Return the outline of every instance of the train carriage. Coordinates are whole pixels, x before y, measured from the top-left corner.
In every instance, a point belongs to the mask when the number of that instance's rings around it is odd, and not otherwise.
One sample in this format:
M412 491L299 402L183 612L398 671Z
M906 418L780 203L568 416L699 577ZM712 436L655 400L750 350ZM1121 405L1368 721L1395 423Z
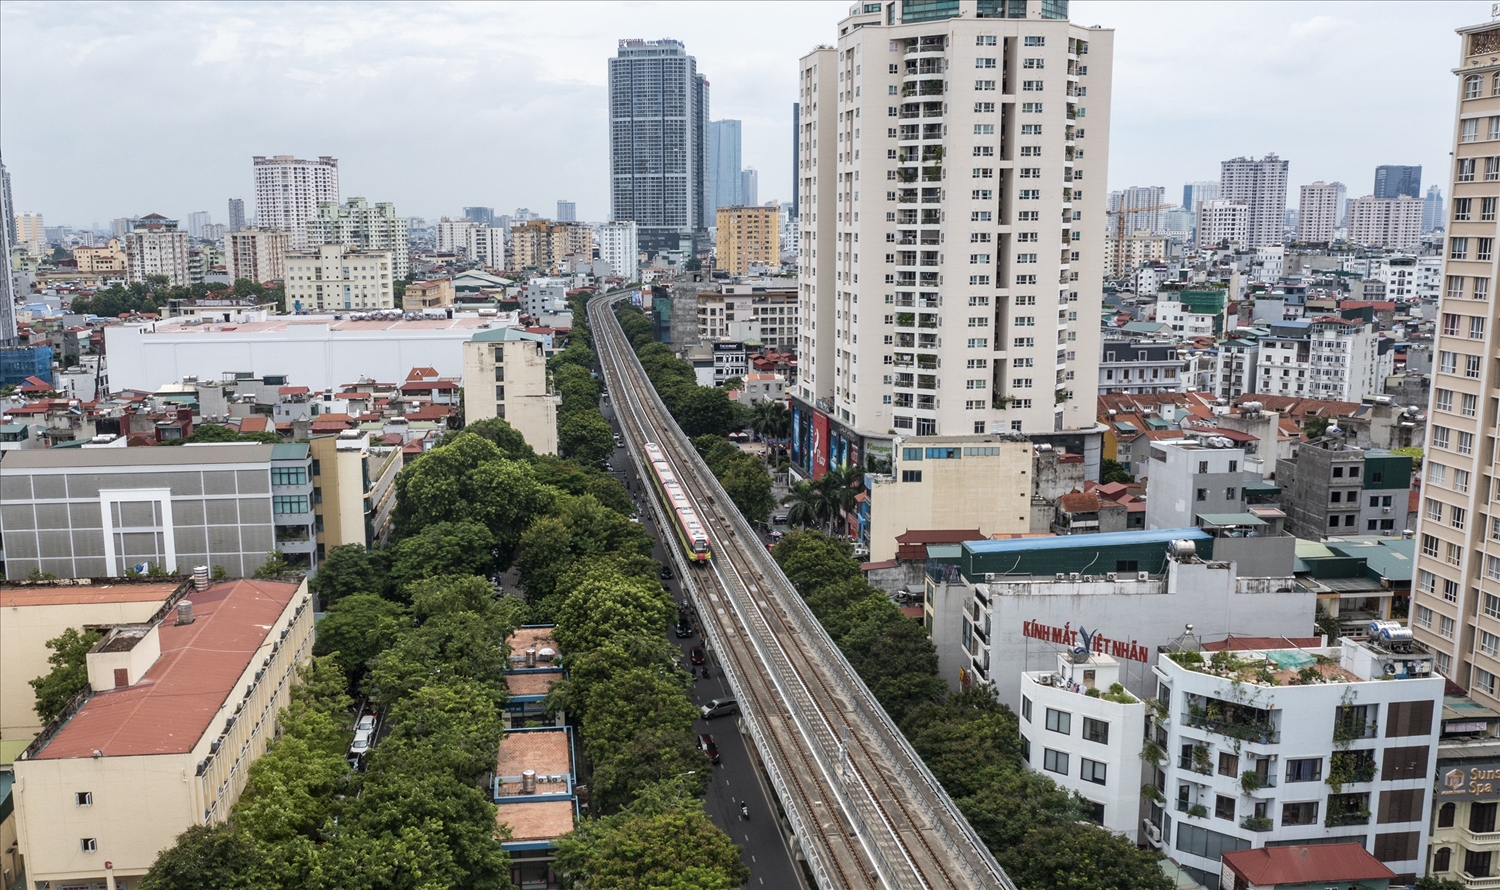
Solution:
M711 556L706 531L696 511L677 478L661 447L655 443L649 442L644 445L654 487L671 509L675 531L687 551L688 559L697 562L706 562Z

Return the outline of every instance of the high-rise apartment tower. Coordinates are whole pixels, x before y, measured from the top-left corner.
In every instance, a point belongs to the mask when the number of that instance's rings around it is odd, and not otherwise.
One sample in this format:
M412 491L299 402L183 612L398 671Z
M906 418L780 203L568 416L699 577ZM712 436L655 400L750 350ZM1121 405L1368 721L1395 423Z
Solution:
M1317 243L1328 243L1333 241L1339 214L1339 198L1343 187L1338 183L1318 182L1301 186L1298 216L1298 234L1301 241Z
M1492 498L1496 482L1493 466L1497 407L1491 395L1500 381L1500 347L1493 316L1493 283L1500 271L1493 245L1500 232L1493 209L1500 198L1500 181L1482 174L1494 151L1493 143L1462 141L1456 124L1446 256L1433 353L1432 395L1424 460L1427 476L1418 523L1411 623L1416 638L1434 651L1437 671L1464 687L1479 704L1500 709L1500 518L1500 508ZM1459 29L1461 48L1457 68L1457 121L1500 114L1500 21Z
M1421 198L1421 181L1422 167L1418 165L1383 165L1376 167L1373 196L1378 199L1393 199L1403 196Z
M232 198L228 200L228 209L229 231L234 232L239 231L245 227L244 200L237 198Z
M714 209L747 203L742 195L740 181L742 157L742 129L740 120L727 119L709 122L708 158L710 207Z
M647 250L676 249L686 237L707 245L704 234L709 216L707 181L707 139L710 87L680 40L620 40L616 56L609 60L610 143L611 155L611 219L637 221L641 246Z
M1094 430L1109 133L1113 30L1074 26L1055 0L926 2L892 0L856 6L840 24L837 45L803 56L800 73L800 373L795 392L797 433L816 452L835 438L847 443L865 437L1017 432L1062 438L1071 451ZM827 462L827 450L813 460L814 474Z
M292 249L307 247L306 222L317 215L320 204L327 202L340 203L337 159L325 156L313 161L298 159L289 155L271 157L255 156L252 161L255 175L257 223L258 227L279 229L288 232Z
M1220 198L1230 202L1244 204L1247 208L1246 247L1278 246L1284 243L1284 231L1288 178L1288 162L1280 159L1274 154L1268 154L1265 158L1259 160L1243 157L1222 161Z

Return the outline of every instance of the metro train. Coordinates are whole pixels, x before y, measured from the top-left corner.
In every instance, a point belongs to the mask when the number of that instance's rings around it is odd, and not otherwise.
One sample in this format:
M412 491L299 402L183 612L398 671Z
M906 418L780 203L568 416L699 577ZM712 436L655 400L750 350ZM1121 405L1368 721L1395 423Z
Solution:
M706 531L691 501L683 490L670 463L666 460L663 450L657 443L649 442L644 445L646 455L650 463L653 485L671 507L676 532L687 551L688 559L695 562L705 562L711 558Z

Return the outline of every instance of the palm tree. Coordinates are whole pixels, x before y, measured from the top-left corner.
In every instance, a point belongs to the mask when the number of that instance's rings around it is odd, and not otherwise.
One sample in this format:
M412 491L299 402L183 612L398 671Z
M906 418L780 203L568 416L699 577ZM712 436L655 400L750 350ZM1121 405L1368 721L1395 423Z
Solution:
M766 403L770 406L767 415L767 428L764 433L777 441L785 441L789 439L792 425L792 418L791 413L783 402L777 400Z
M768 435L771 425L772 406L777 403L769 401L758 401L751 405L749 411L749 426L756 435L763 439Z
M858 495L863 486L863 469L857 464L851 464L845 467L830 467L827 472L814 483L825 503L825 513L830 520L840 517L847 511L855 510Z
M792 483L789 494L783 498L781 503L787 507L787 520L788 524L806 528L811 525L815 526L821 524L826 514L826 503L820 491L807 481L797 481Z

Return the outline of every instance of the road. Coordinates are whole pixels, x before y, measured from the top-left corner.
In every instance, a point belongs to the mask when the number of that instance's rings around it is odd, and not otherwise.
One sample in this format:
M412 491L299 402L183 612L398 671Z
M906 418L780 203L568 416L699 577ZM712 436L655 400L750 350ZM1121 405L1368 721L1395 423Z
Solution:
M722 763L713 769L713 778L706 789L705 808L711 820L735 841L740 848L742 860L751 872L746 886L793 890L807 887L802 868L796 863L780 829L776 808L756 767L754 756L736 716L695 721L695 732L712 734ZM695 680L693 701L700 706L716 698L733 697L715 653L707 653L711 678ZM634 466L623 448L616 450L612 463L616 476L636 497L644 494ZM665 565L673 564L650 512L642 514L642 523L655 542L652 556ZM679 648L683 665L688 664L690 647L705 644L702 636L679 640L669 631L668 640ZM679 603L687 598L676 576L662 583ZM606 398L601 404L602 413L617 433L621 432L612 407ZM740 802L746 802L751 817L746 821L740 814Z

